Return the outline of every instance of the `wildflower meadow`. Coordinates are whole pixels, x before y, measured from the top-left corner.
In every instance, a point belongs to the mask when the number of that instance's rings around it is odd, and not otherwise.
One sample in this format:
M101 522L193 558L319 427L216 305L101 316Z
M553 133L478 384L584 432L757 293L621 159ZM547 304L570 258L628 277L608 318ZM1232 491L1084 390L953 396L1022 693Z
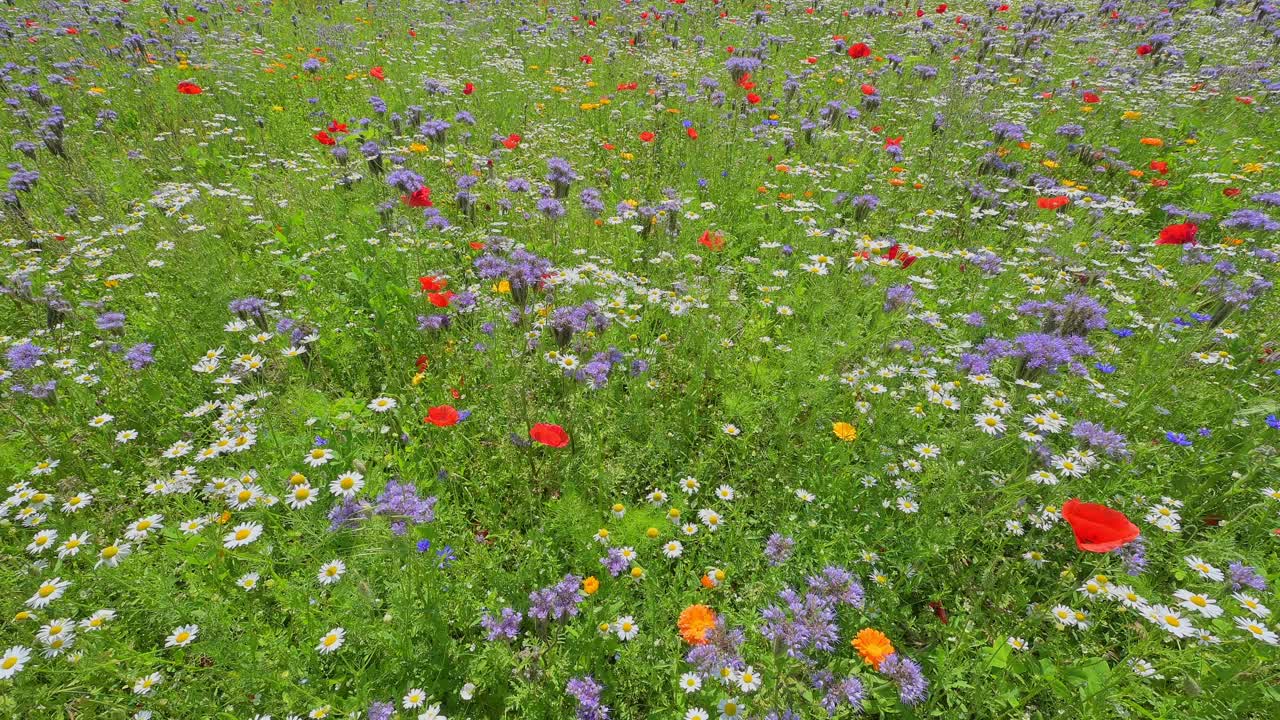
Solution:
M0 7L0 155L0 615L0 717L41 720L567 720L803 720L827 718L1280 718L1280 705L1280 219L1280 6L1272 0L929 1L687 0L9 0Z

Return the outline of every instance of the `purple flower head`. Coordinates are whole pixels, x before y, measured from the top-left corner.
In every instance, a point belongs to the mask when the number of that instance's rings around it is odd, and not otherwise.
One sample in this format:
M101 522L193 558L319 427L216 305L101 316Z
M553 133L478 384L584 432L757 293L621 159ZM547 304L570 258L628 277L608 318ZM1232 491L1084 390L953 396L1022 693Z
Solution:
M591 675L571 678L566 687L566 693L575 698L578 702L577 715L577 720L605 720L609 714L609 708L601 704L601 696L604 686L594 680Z
M774 566L779 566L786 562L790 557L793 551L795 543L793 538L785 536L780 533L773 533L767 540L764 552L769 565Z
M368 720L390 720L395 713L395 705L391 702L373 702L368 709Z
M488 641L503 640L515 640L519 633L520 625L523 620L523 615L508 606L502 609L499 617L495 617L487 613L482 614L481 625L487 632Z
M24 342L9 349L6 354L8 369L14 372L26 370L36 367L41 363L41 357L46 353L44 349L30 342Z
M1237 560L1229 563L1230 581L1233 591L1240 591L1247 587L1259 592L1267 592L1268 586L1265 578L1254 567L1245 565Z
M560 583L533 591L529 594L530 605L528 616L540 621L559 620L577 616L579 612L579 605L585 597L581 589L582 578L568 573Z
M144 342L130 347L126 352L124 356L124 361L135 371L141 370L154 363L155 359L153 355L154 347L154 343Z
M899 696L902 703L909 706L915 706L924 700L927 695L928 681L924 676L920 665L896 652L885 659L880 665L879 672L897 684L899 688Z

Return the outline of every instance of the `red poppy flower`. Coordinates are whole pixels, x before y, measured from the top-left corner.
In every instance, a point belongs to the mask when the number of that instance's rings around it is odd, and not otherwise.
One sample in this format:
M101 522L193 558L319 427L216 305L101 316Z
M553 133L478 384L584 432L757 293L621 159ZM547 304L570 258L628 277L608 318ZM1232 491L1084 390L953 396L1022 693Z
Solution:
M892 260L899 260L901 265L902 269L906 269L918 259L918 256L911 255L904 250L901 250L899 245L896 244L891 246L886 254L887 259Z
M753 93L748 93L746 97L750 104L757 104L761 101L761 97L757 94Z
M938 5L934 11L938 14L944 14L948 8L947 4L943 3Z
M425 186L419 188L409 195L405 195L401 196L402 202L411 207L432 207L433 203L430 198L431 189Z
M473 94L475 87L473 83L467 82L464 86L463 93L465 96L469 96Z
M858 59L868 57L871 53L869 46L864 43L859 42L854 44L849 47L848 54L850 58Z
M336 144L336 140L325 131L321 131L316 133L313 137L322 145L331 146Z
M1251 105L1254 103L1254 99L1250 96L1236 96L1235 100L1245 105Z
M868 96L876 94L876 89L873 85L867 84L861 84L861 90L862 94Z
M519 145L522 140L522 136L518 134L512 133L502 141L503 146L509 149L514 149Z
M1086 91L1082 96L1083 102L1092 104L1100 102L1100 97L1095 93L1090 91Z
M1073 498L1062 507L1062 516L1072 528L1078 548L1083 551L1100 553L1112 551L1138 538L1140 531L1123 513L1099 504L1085 503Z
M707 229L700 237L698 242L708 248L714 251L718 251L722 249L724 245L724 238L722 233L718 231L714 233Z
M1238 196L1241 192L1241 188L1232 187L1228 187L1223 189L1223 195L1226 197L1234 197Z
M625 91L636 90L638 87L638 83L635 82L627 83L626 82L617 84L617 91Z
M380 81L385 80L385 74L382 66L375 66L369 71L369 75L374 78Z
M1177 245L1194 244L1196 241L1196 236L1198 232L1198 226L1193 223L1181 223L1167 226L1161 230L1159 237L1155 244L1158 245Z
M1153 50L1152 46L1148 44L1141 44L1136 47L1136 52L1138 56L1144 56L1150 54Z
M588 65L592 64L593 60L592 56L588 55L580 55L579 60L584 64L588 64Z
M905 136L898 136L896 137L886 137L884 145L884 148L895 147L900 147Z
M1164 161L1151 161L1148 168L1163 175L1168 173L1168 164Z
M1168 186L1168 181L1162 178L1152 179L1151 184L1154 187L1162 188Z
M335 120L330 123L328 128L328 132L335 133L348 133L348 128L347 124L338 122Z
M698 138L698 133L696 129L692 127L686 128L686 133L689 138L695 140Z
M446 291L444 292L440 292L430 293L428 296L428 301L434 306L441 308L449 307L450 299L456 295L451 291Z
M529 434L532 440L544 445L555 448L562 448L568 445L570 441L570 437L562 427L558 425L542 423L537 423L530 429Z
M460 419L460 414L453 406L447 405L430 407L428 417L424 418L424 422L440 427L449 427L457 424Z
M648 143L653 141L655 137L655 133L648 131L644 131L639 134L639 139L644 142Z
M1050 198L1037 198L1037 205L1040 209L1051 210L1057 210L1067 205L1070 201L1067 196L1058 196Z
M415 363L416 367L419 372L425 372L429 363L429 357L425 354L421 354L417 359Z
M189 95L197 95L202 93L203 91L201 87L193 83L186 81L182 81L177 84L177 89L179 93Z
M78 28L73 27L69 27L64 30L67 35L78 35L79 33Z
M447 280L439 279L433 276L424 276L419 278L420 285L423 292L439 292L444 290L447 285Z
M808 64L816 64L818 61L817 57L813 56L808 56L805 61Z

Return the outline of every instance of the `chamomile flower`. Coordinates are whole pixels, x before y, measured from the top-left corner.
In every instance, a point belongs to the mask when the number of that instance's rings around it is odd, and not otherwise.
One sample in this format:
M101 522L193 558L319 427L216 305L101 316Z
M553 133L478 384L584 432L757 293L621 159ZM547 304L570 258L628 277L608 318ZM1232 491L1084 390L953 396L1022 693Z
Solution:
M1247 633L1254 638L1270 645L1275 645L1280 644L1277 634L1258 621L1251 618L1241 616L1234 619L1236 626Z
M339 475L329 484L329 490L333 495L345 498L351 498L361 490L364 486L363 474L353 471L349 471Z
M426 700L426 694L422 689L414 688L408 691L402 700L402 707L405 709L414 709L422 706Z
M59 547L57 553L59 559L64 559L75 556L79 553L82 548L88 541L90 537L89 533L72 533Z
M67 513L74 513L91 504L93 497L91 494L83 493L76 493L66 498L61 507L62 512Z
M613 624L613 629L619 640L624 641L628 641L636 637L639 632L639 627L632 616L629 615L618 618Z
M237 585L247 592L256 589L260 577L258 573L254 572L250 572L240 577L237 581Z
M114 568L118 566L120 562L131 553L132 546L128 543L123 542L118 539L103 548L99 551L99 558L95 565L95 568L105 566Z
M39 555L54 547L58 534L56 530L49 529L37 532L30 543L26 547L26 551L32 555Z
M342 627L337 627L332 629L322 636L315 649L321 654L331 654L341 648L345 641L345 631Z
M317 581L323 585L332 585L338 583L346 571L346 565L339 559L336 559L323 564L317 574Z
M158 514L154 514L137 520L131 524L125 533L126 540L139 541L146 540L154 532L163 529L163 516Z
M1166 605L1154 605L1145 614L1148 619L1162 629L1177 638L1187 638L1196 634L1196 630L1190 621L1183 617L1179 611Z
M23 670L26 664L30 659L32 650L28 647L15 645L6 650L0 657L0 680L10 679Z
M720 712L720 720L731 720L745 716L745 710L738 699L731 697L723 700L719 703L718 708Z
M62 597L66 590L71 585L71 581L63 580L59 577L55 577L41 582L34 595L24 603L29 607L35 609L44 608Z
M111 609L102 609L95 612L89 617L80 621L79 627L87 632L94 632L103 629L107 624L116 618L116 612Z
M750 693L759 689L762 683L762 679L752 666L749 665L739 672L736 677L736 682L740 690L745 693Z
M683 717L683 720L710 720L710 716L708 715L707 711L699 707L694 707L687 710Z
M681 557L683 550L683 545L677 540L672 540L664 544L662 551L665 557L669 559L675 559Z
M1187 556L1185 559L1186 564L1203 578L1214 581L1221 581L1225 578L1222 571L1206 563L1197 556Z
M702 686L702 679L698 674L691 672L687 672L681 675L678 684L681 689L687 694L698 691Z
M308 452L303 458L303 462L309 466L314 467L322 466L326 464L335 457L333 452L326 448L317 447Z
M193 624L176 627L167 638L165 643L165 647L185 647L195 640L199 632L199 626Z
M226 534L223 539L224 548L233 549L251 544L259 538L262 532L262 525L255 523L243 523L234 527L231 532Z
M1197 593L1184 589L1180 589L1173 594L1181 601L1179 605L1187 610L1198 613L1203 617L1212 619L1221 616L1224 611L1214 599L1202 593Z
M1064 605L1056 605L1050 611L1052 616L1061 626L1068 627L1075 626L1077 623L1076 612L1069 607Z
M1002 419L999 415L992 413L974 415L974 426L986 434L994 436L1005 433L1006 427Z
M137 679L133 684L132 689L135 694L142 695L147 695L151 693L154 687L162 683L163 677L158 671Z
M1268 617L1271 613L1270 609L1263 605L1255 598L1247 594L1240 592L1235 592L1232 597L1243 607L1257 617L1262 618Z
M694 495L700 488L700 484L697 479L691 476L686 476L679 481L679 484L681 491L688 495Z
M368 403L366 407L370 410L376 413L382 413L387 412L393 409L397 406L397 402L394 398L386 397L380 397L374 399Z

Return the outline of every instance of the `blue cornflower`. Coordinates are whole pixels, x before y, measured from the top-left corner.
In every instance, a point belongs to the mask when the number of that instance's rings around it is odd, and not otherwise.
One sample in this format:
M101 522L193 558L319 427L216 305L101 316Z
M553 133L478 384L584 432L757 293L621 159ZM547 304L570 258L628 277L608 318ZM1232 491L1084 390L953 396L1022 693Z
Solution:
M1114 328L1110 330L1113 334L1120 338L1126 338L1131 336L1135 333L1132 329L1126 328Z
M444 568L457 559L452 549L449 545L446 545L436 552L437 557L441 558L439 565L440 568Z
M1114 365L1103 363L1095 363L1094 367L1099 371L1105 374L1110 374L1114 373L1116 369Z
M1267 426L1273 429L1280 430L1280 419L1274 414L1269 414L1265 419Z
M1187 447L1192 445L1191 441L1185 434L1168 431L1165 436L1168 441L1178 446Z
M428 551L431 547L432 543L431 543L430 539L425 538L420 540L416 543L416 548L419 553L424 553Z

